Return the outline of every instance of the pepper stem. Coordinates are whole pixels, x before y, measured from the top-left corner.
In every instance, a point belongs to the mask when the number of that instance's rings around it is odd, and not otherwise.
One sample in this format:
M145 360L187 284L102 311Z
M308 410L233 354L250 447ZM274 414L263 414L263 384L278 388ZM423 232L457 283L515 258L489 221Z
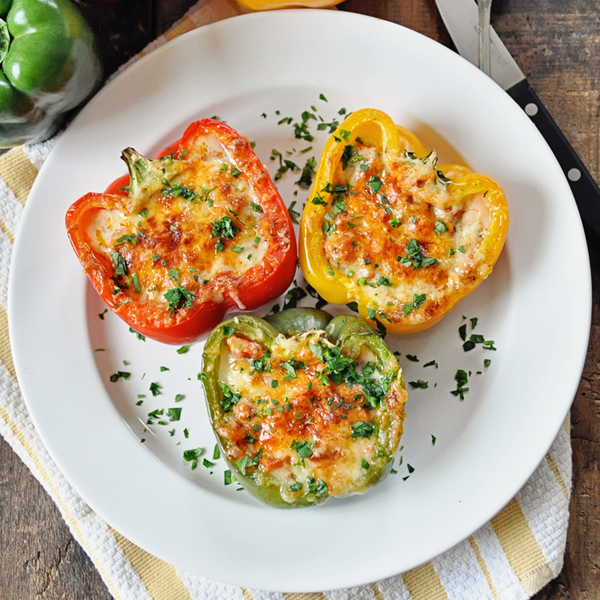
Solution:
M130 176L129 197L132 202L130 207L131 211L136 211L142 208L151 195L163 187L163 180L165 176L159 165L154 161L148 159L139 153L134 149L129 147L122 151L121 158L127 165Z

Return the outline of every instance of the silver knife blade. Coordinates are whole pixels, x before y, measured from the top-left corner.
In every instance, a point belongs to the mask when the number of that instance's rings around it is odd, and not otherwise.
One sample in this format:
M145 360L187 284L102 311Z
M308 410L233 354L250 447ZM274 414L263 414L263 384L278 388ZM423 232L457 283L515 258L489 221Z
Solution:
M502 87L529 117L536 126L554 153L567 179L584 223L589 229L600 235L600 188L548 111L494 30L490 29L491 78ZM437 7L459 53L473 64L478 67L479 49L479 10L474 0L436 0Z
M436 0L437 7L444 22L460 55L476 66L478 66L479 58L479 16L477 4L474 0ZM491 78L506 90L525 79L524 75L492 27L490 31Z

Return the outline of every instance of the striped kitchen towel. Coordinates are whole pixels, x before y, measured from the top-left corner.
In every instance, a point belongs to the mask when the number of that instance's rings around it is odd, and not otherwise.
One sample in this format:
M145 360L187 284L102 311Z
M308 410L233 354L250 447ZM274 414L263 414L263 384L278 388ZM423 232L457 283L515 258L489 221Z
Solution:
M96 515L75 492L55 465L33 427L17 383L8 337L7 312L7 283L12 250L21 214L36 175L53 147L55 139L42 144L17 148L0 157L0 433L29 468L58 506L73 535L89 555L114 598L137 600L226 600L236 598L243 600L346 600L421 599L434 600L457 599L525 599L537 592L560 572L563 563L569 514L568 510L571 482L571 451L568 421L564 424L550 450L527 484L501 512L469 538L444 554L409 572L362 587L321 593L291 594L244 589L213 582L165 563L131 543ZM232 0L202 0L169 31L150 45L144 54L171 39L201 25L245 12Z

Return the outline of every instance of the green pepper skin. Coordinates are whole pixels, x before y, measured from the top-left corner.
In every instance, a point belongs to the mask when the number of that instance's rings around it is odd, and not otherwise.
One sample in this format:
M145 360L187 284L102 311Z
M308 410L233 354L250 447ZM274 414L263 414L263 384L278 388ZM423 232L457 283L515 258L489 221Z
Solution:
M216 426L223 413L221 407L223 393L218 382L222 367L220 362L224 340L233 333L257 342L269 350L273 346L278 335L289 337L314 329L325 330L327 339L333 344L341 346L344 355L357 359L363 346L367 346L381 362L386 376L405 391L404 379L399 365L394 355L377 333L360 317L345 315L332 318L330 314L320 310L303 308L283 310L264 319L247 315L237 316L223 322L210 334L204 349L202 371L199 376L204 386L210 419L224 458L235 477L249 493L266 504L278 508L291 508L313 506L322 502L329 497L328 493L320 497L313 495L300 495L291 502L282 497L280 486L269 482L265 485L242 473L236 463L227 459L227 450L232 443L218 435ZM362 492L384 479L391 470L397 445L390 443L385 449L385 454L378 464L373 464L366 473ZM384 415L380 425L385 428L387 421Z
M102 79L102 68L91 29L70 0L0 0L0 147L9 147L25 143L41 142L55 133L70 111L82 104L95 91Z
M305 332L311 329L325 329L328 324L332 319L331 315L325 311L317 309L307 308L291 308L265 317L265 320L273 326L278 332L283 333L289 336L299 332Z

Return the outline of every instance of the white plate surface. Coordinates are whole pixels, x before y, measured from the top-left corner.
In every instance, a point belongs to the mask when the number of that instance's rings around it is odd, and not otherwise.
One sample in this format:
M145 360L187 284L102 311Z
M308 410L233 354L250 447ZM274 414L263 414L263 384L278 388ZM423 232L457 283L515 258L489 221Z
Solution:
M36 180L24 214L13 257L10 285L10 330L18 376L30 413L49 451L70 482L98 514L136 544L176 566L216 580L258 589L308 591L347 587L374 581L414 567L457 544L499 511L528 479L553 441L575 395L586 353L591 311L590 272L583 230L568 184L550 150L525 115L500 88L453 52L414 32L383 21L341 12L300 10L246 15L190 32L139 61L99 92L62 136ZM278 163L269 160L272 148L294 153L285 155L302 167L309 156L318 156L327 135L310 120L314 143L294 139L292 125L277 123L284 116L299 121L305 109L332 121L340 109L381 108L440 152L442 162L460 161L497 179L505 189L512 215L506 247L491 277L441 323L422 334L386 338L401 357L407 380L427 380L429 389L410 391L403 447L396 461L397 473L365 495L303 510L283 511L265 507L234 485L223 485L223 460L192 470L182 457L182 450L204 446L211 461L214 442L198 380L202 343L183 354L152 341L140 342L117 317L107 312L84 276L65 234L64 216L69 204L88 191L100 191L124 171L119 152L128 145L150 155L180 136L188 122L215 114L254 141L259 155L274 173ZM497 352L463 352L457 328L477 316L477 332L495 341ZM300 173L286 173L278 183L285 201L299 211L308 194L294 184ZM148 411L175 406L183 407L181 422L143 427ZM464 402L450 394L458 367L472 372ZM109 376L120 369L132 377L111 384ZM160 383L162 394L153 398L148 389L151 382ZM416 355L420 362L407 361L406 354ZM423 366L435 359L440 368Z

